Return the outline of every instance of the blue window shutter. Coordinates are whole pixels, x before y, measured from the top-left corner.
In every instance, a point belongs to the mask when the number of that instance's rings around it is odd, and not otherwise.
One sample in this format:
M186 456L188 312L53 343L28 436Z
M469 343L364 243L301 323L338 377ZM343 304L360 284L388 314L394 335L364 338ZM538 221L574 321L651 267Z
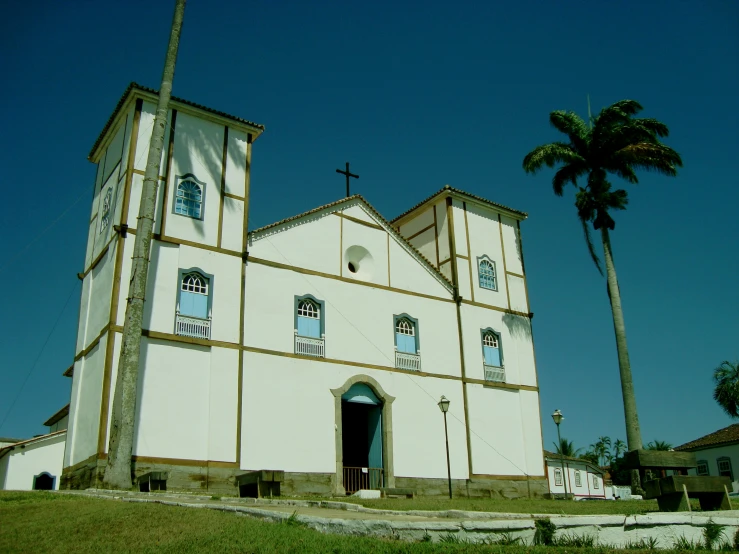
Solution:
M192 316L200 318L207 319L208 315L208 296L201 294L194 294L193 305L193 311Z
M187 315L191 316L194 315L194 300L197 295L191 292L187 291L180 291L180 313L183 315Z
M396 333L397 341L397 350L400 352L416 354L417 352L416 348L415 337L406 335L400 333Z
M501 367L500 352L499 348L484 346L483 348L485 364L493 366Z
M298 335L306 337L320 338L320 320L318 319L298 316Z

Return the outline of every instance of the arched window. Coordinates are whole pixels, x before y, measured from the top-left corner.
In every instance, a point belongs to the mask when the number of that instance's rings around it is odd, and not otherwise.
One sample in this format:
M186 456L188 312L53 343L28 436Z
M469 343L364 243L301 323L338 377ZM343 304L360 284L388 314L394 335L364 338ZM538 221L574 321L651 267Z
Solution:
M112 196L113 188L112 186L107 189L104 198L103 203L103 207L101 216L101 220L100 233L101 233L108 227L110 219L110 215L112 200Z
M502 366L502 361L500 349L500 336L491 330L483 331L482 338L484 362L484 365L500 367Z
M180 288L179 314L205 319L208 317L209 280L198 272L190 272L182 276Z
M397 350L400 352L415 354L417 353L416 328L414 323L409 318L401 317L396 320L395 333L396 331L396 342Z
M297 332L298 336L317 338L321 338L321 312L319 304L310 299L299 299L297 306Z
M555 468L554 471L555 482L555 486L562 486L563 484L562 472L560 468Z
M581 487L582 485L581 477L581 473L579 470L575 470L575 486L577 487Z
M201 219L202 197L202 190L201 186L191 180L184 180L179 183L177 188L174 213L197 219Z
M497 290L497 284L495 264L490 259L483 258L478 261L479 285L482 288L492 290Z
M54 490L55 486L55 478L47 472L44 472L34 477L33 482L33 490Z

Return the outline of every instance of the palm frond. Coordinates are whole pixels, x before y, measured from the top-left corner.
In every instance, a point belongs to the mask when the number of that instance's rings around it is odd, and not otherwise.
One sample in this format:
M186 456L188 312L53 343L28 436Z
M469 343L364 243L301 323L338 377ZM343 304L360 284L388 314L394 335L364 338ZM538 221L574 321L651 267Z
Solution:
M632 119L631 124L647 131L658 137L667 137L669 134L669 130L666 125L658 120L651 118L638 118L636 119Z
M714 390L713 397L722 409L732 418L739 418L739 362L734 363L727 361L723 361L714 371L714 381L716 385Z
M563 196L564 186L569 183L571 183L577 187L577 178L583 175L587 171L586 167L580 164L567 164L560 168L554 175L552 181L553 189L556 196Z
M656 144L652 144L642 142L633 144L625 146L614 153L613 157L621 163L626 164L633 169L643 169L649 171L654 171L669 176L675 176L677 173L676 167L682 167L682 160L679 154L675 150L660 143Z
M543 166L552 167L559 163L571 163L578 162L583 163L584 159L568 144L560 142L554 142L537 147L526 155L523 161L523 169L528 173L535 173L540 170Z
M576 113L571 111L558 110L550 113L550 122L555 129L567 135L575 149L582 155L587 151L588 136L590 132L588 125Z

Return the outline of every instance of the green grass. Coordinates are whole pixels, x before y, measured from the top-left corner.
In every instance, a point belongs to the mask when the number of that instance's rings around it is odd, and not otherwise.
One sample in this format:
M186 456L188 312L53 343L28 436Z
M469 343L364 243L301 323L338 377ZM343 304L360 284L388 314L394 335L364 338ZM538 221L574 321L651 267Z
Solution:
M658 511L657 500L627 501L571 501L521 498L517 499L453 498L453 499L434 497L418 497L414 499L396 498L369 500L347 497L343 499L333 499L358 504L370 508L406 511L407 510L454 510L538 514L605 515L621 514L626 515L641 514ZM699 508L697 500L692 508L697 511Z
M165 552L178 553L223 552L256 553L286 552L315 553L406 553L410 554L457 553L554 554L595 552L604 553L614 551L606 547L593 548L474 545L452 541L441 543L392 541L362 537L326 535L307 528L292 518L285 523L270 523L212 510L182 508L152 504L134 503L37 492L33 493L0 492L0 552L70 552L81 553L118 552Z

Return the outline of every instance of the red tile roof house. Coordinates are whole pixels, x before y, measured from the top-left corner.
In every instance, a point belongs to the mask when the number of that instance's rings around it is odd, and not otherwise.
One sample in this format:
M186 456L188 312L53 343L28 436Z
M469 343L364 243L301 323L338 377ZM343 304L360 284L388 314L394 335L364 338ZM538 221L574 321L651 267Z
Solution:
M733 492L739 492L739 424L734 424L675 448L676 451L687 451L695 453L697 461L697 468L689 470L689 474L694 475L719 476L728 476L732 480Z

